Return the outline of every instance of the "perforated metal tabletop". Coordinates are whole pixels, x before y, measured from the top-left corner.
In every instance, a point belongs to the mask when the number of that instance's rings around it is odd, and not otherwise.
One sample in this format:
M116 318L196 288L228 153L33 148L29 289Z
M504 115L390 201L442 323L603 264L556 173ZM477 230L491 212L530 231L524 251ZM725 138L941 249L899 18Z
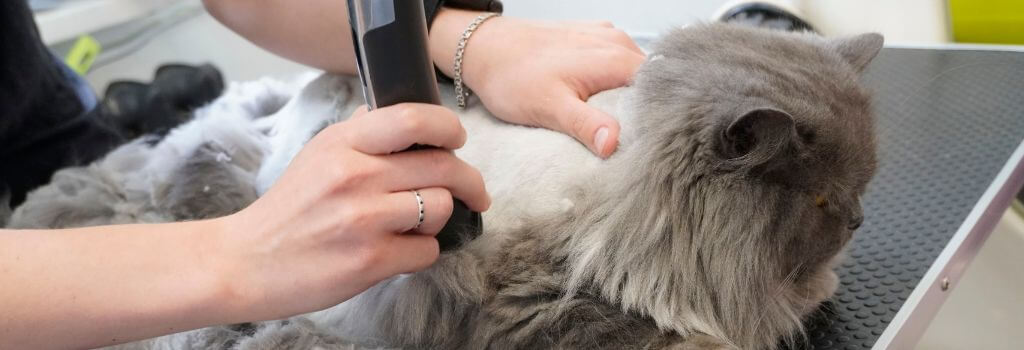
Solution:
M1024 182L1024 146L1024 52L990 51L949 47L942 49L885 48L871 65L862 80L874 90L880 162L879 170L863 200L866 222L855 234L846 260L838 270L842 284L834 297L808 325L810 342L808 349L912 349L978 249Z

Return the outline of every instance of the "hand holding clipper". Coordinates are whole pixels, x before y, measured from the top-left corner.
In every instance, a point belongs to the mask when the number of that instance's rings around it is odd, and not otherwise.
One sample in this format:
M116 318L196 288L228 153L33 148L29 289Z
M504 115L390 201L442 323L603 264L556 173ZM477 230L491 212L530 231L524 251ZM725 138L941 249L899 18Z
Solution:
M405 0L347 0L358 71L369 110L406 102L425 103L440 105L441 103L432 61L429 55L427 25L422 1ZM470 211L461 200L454 199L453 213L444 227L436 236L442 251L450 250L482 233L482 219L479 213ZM426 148L430 146L416 145L406 151Z

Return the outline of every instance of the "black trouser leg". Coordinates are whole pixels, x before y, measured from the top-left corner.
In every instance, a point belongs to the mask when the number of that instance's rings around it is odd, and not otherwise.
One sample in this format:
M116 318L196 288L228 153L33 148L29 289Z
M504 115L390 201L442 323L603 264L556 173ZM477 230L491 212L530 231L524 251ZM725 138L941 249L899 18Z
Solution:
M27 192L47 182L55 171L63 167L85 164L98 158L123 141L112 128L104 124L95 111L87 111L76 89L74 78L54 57L42 42L31 12L25 0L0 0L0 191L5 187L10 191L12 207L22 202Z

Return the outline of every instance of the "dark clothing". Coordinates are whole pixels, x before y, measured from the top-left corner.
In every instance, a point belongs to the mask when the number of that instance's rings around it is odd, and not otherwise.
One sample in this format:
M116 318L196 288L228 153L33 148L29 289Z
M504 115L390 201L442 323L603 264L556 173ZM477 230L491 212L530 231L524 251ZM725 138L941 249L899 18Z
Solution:
M42 42L31 12L25 0L0 0L0 90L0 194L6 189L10 191L12 208L23 201L27 192L48 182L54 172L63 167L86 164L102 156L122 141L121 137L100 119L96 107L96 97L81 85L82 80L54 56Z

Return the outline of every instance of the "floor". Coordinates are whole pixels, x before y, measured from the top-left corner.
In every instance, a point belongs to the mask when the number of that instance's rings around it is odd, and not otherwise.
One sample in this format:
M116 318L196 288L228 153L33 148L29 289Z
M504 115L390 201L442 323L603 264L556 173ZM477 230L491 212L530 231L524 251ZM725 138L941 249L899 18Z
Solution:
M1024 219L1012 211L1007 213L925 334L917 349L1019 349L1024 341L1024 306L1017 297L1024 291L1024 253ZM233 81L248 80L263 76L289 76L309 69L276 57L239 38L207 15L202 14L186 20L153 39L139 50L113 63L96 69L88 74L87 78L99 92L110 81L118 79L148 80L157 65L165 62L214 63L223 70L227 79ZM506 0L508 14L544 19L578 18L606 18L634 33L655 33L675 25L705 19L725 1L700 1L648 0L644 3L661 8L657 13L636 11L636 2L594 2L587 0L564 0L555 5L546 0ZM868 21L863 27L879 29L900 42L936 43L944 40L943 29L934 18L920 18L922 13L936 13L937 0L909 0L894 7L918 5L920 10L904 19L915 25L899 22L902 27L933 27L929 33L888 32L895 10L885 12L876 23ZM825 11L818 8L819 16L835 16L836 10ZM835 0L839 9L854 2ZM861 18L867 18L863 9L859 11Z
M1024 220L1019 213L1012 210L1006 213L975 259L966 271L961 281L953 291L918 345L916 349L927 350L981 349L997 350L1004 349L1021 349L1024 336L1021 331L1024 324L1024 305L1021 301L1024 279L1021 269L1024 265Z

